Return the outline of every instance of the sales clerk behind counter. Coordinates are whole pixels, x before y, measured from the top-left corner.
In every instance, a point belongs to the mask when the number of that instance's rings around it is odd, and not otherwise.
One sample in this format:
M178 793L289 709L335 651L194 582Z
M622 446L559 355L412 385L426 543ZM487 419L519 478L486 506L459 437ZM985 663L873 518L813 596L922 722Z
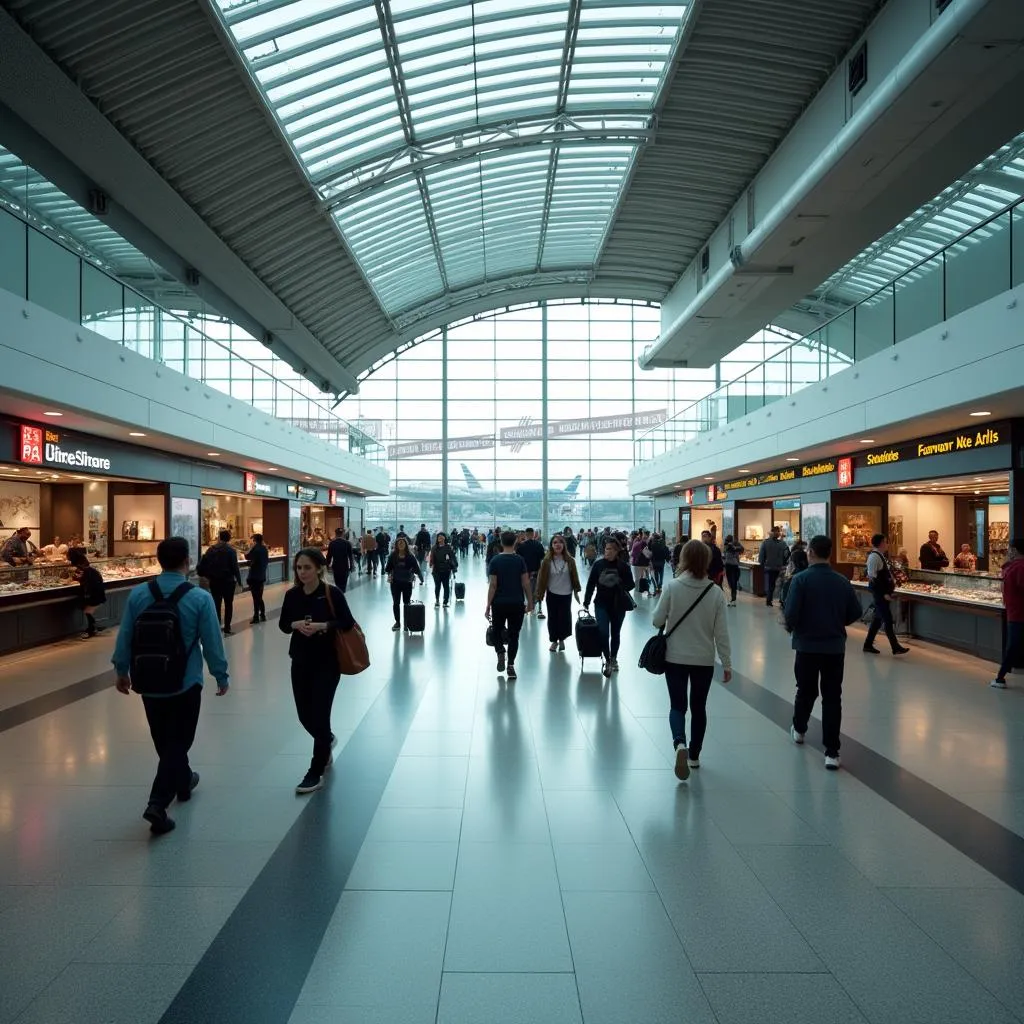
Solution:
M922 570L939 571L949 566L949 559L939 543L939 533L933 530L928 533L928 541L921 546L919 554L920 565Z
M35 546L30 540L31 529L27 527L21 527L0 547L0 561L12 566L29 565L37 553ZM30 544L34 552L29 551Z

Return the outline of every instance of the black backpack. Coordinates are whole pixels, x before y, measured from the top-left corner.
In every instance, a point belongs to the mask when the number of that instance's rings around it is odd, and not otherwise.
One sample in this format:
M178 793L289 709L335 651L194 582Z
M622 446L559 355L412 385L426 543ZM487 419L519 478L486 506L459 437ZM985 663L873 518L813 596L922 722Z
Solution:
M171 695L182 691L188 659L198 640L198 635L190 650L185 647L178 606L184 595L193 588L192 583L182 583L168 596L164 597L156 581L150 580L148 586L154 601L138 614L133 627L131 647L130 675L132 688L135 692L148 695Z

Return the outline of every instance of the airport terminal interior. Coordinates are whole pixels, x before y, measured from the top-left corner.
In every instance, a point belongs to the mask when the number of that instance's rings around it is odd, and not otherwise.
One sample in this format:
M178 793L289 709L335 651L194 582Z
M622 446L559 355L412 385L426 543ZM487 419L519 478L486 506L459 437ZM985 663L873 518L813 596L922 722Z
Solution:
M1024 1024L1024 50L1024 4L1010 0L93 0L0 0L0 1024ZM661 673L645 653L665 620L683 639ZM681 707L676 651L695 662ZM815 585L844 599L808 601Z

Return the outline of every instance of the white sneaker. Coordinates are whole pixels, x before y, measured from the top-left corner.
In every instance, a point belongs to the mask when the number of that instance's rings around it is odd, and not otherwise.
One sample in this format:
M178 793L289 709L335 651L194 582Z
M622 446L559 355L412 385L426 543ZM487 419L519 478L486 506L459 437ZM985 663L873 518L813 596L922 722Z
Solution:
M700 763L699 759L688 758L687 761L688 765L691 770L700 768Z
M834 756L830 756L826 755L825 760L825 769L833 771L840 769L840 758L838 755Z
M795 726L791 726L790 731L793 742L801 746L805 741L805 734L796 732Z
M1007 684L1005 679L994 678L990 683L990 687L998 689L1007 689Z
M689 778L690 772L690 767L687 754L687 748L682 744L676 748L675 768L674 769L676 777L681 781L685 781Z
M727 607L734 608L736 607L736 602L734 601L730 601L727 603Z

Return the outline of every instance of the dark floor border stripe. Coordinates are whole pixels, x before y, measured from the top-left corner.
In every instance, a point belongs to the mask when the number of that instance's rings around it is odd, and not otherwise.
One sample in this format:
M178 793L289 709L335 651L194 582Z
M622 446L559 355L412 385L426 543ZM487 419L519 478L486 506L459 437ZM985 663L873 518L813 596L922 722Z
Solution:
M114 676L112 667L101 673L0 710L0 733L4 732L52 713L104 690L113 688ZM233 624L233 634L252 627L251 622L244 620ZM357 588L369 579L365 576L350 581L348 590ZM276 606L271 609L273 617L278 614L281 606ZM116 635L116 628L110 628L109 635ZM230 643L227 647L230 669Z
M259 874L160 1020L160 1024L223 1024L236 1021L248 1024L287 1024L374 816L426 688L427 679L412 684L402 678L387 684L336 759L325 789L312 797Z
M1024 893L1024 837L996 822L870 748L843 733L841 737L843 769L875 792L989 872L1019 892ZM765 717L789 732L793 715L793 704L755 681L734 672L729 690ZM822 746L808 742L810 746L823 752Z

